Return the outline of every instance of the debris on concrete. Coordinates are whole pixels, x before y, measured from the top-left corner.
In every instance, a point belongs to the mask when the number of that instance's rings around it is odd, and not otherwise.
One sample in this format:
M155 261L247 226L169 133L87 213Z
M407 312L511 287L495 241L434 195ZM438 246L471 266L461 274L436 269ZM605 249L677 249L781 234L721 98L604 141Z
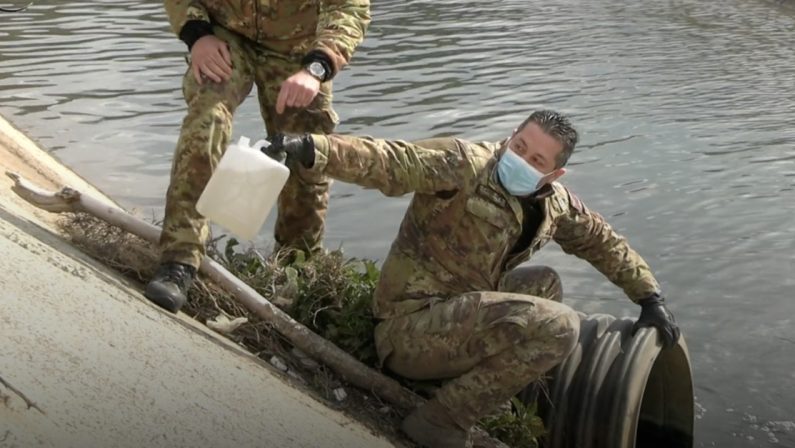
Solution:
M217 332L225 335L233 332L243 324L248 322L248 319L244 317L238 317L232 320L227 316L223 314L219 314L213 320L209 320L205 323L208 327Z
M347 393L344 388L340 388L333 389L333 394L335 398L338 402L340 402L344 401L347 397Z
M287 372L288 371L288 367L284 361L280 358L279 357L274 355L270 358L269 363L277 369L283 372Z

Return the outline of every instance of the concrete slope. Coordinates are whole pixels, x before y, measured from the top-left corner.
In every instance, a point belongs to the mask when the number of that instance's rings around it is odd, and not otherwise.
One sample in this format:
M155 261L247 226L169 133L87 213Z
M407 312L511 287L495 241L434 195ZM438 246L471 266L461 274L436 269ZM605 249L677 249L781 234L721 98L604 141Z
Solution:
M166 313L151 305L114 274L81 254L50 229L51 218L26 207L13 197L4 180L0 185L0 344L0 447L146 447L387 447L393 445L361 425L294 388L265 365L188 319ZM52 171L63 177L73 176L60 166L34 167L10 158L8 144L0 138L0 170L16 165L30 176Z

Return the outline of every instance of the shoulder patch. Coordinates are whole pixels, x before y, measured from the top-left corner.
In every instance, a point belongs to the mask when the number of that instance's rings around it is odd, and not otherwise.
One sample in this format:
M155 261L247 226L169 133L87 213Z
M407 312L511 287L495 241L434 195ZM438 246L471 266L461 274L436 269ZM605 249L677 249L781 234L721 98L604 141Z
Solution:
M476 193L483 198L497 205L502 208L508 208L509 206L508 201L498 192L494 190L483 184L479 184L476 189Z

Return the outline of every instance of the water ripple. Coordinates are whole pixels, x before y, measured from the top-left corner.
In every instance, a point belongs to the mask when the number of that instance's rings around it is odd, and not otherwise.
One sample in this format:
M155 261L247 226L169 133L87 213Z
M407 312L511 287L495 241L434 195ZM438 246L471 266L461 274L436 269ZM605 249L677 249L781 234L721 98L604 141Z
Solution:
M795 341L795 329L781 320L795 313L791 292L795 286L795 228L792 224L795 187L795 18L791 9L760 0L674 0L667 2L492 0L380 0L373 2L373 23L352 64L335 82L335 103L342 120L339 131L405 139L456 135L476 140L506 137L532 108L553 107L571 115L583 137L565 180L591 207L607 216L655 268L687 334L699 385L699 404L708 410L699 420L698 438L704 446L757 446L753 441L730 436L749 431L741 416L722 410L753 408L766 421L791 421L784 404L795 402L795 383L785 354L759 331L777 327L776 337ZM90 180L127 205L161 213L172 153L185 107L180 92L184 47L170 32L160 3L126 0L35 3L28 12L0 15L0 110ZM378 193L336 183L328 227L329 247L343 243L351 254L382 259L408 199L384 200ZM540 256L559 270L573 296L613 297L620 295L589 268L552 250ZM256 103L250 99L237 112L235 133L258 137L264 132ZM585 309L626 314L625 303L615 299L579 303ZM792 433L775 434L781 446L795 446ZM261 242L270 242L269 227Z

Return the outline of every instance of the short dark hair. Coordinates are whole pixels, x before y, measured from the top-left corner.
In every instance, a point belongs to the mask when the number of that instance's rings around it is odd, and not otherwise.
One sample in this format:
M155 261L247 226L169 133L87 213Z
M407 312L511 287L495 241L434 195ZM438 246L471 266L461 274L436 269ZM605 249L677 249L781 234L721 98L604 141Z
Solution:
M555 111L549 110L540 110L534 112L526 119L522 123L517 130L521 131L528 123L535 123L546 133L552 136L562 144L563 148L561 152L556 158L556 167L559 168L565 166L571 156L578 141L578 134L567 117Z

